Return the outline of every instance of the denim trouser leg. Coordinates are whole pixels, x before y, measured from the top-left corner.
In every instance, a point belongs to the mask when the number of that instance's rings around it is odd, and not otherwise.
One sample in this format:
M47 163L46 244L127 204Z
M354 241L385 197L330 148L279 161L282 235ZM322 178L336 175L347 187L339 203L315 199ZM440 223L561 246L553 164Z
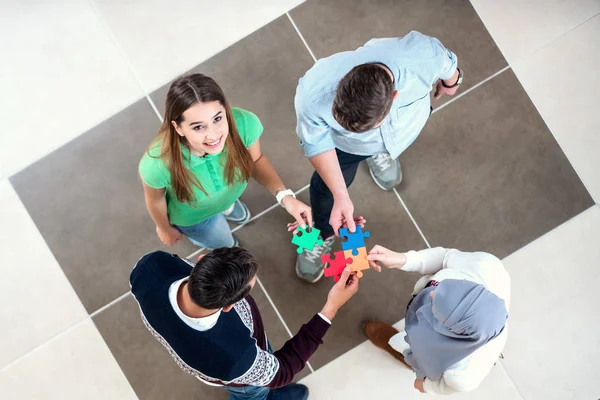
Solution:
M233 246L234 242L233 236L230 228L225 218L222 214L218 214L192 226L176 226L181 232L189 238L191 242L201 247L209 249L214 249L222 247L229 247Z

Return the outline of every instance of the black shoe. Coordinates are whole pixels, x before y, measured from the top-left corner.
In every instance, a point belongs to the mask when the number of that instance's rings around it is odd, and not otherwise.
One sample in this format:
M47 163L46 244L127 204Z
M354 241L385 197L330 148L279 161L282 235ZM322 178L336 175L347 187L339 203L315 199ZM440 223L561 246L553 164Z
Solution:
M292 383L284 387L270 390L268 395L267 400L308 400L309 390L305 385Z

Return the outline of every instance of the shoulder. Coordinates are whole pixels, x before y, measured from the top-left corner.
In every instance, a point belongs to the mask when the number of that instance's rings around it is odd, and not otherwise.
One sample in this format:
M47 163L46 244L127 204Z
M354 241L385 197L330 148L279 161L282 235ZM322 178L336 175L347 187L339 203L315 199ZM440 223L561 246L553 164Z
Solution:
M161 285L168 280L175 276L183 275L189 275L193 267L187 262L175 255L162 251L154 251L141 257L135 265L130 275L130 285L135 295L138 290L144 291L144 288L150 286Z
M234 118L239 134L242 140L247 147L254 143L261 135L264 129L262 124L257 115L252 112L236 107L231 108L233 118Z
M143 180L148 186L156 188L163 188L167 185L169 173L167 168L161 156L161 146L160 142L154 142L151 146L143 155L138 166L139 172Z

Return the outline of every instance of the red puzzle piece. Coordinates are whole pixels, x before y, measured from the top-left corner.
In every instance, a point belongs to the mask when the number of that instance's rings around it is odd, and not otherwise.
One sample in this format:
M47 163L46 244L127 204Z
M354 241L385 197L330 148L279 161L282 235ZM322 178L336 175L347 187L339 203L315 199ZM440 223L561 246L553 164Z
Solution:
M332 254L323 254L321 258L323 263L329 263L328 267L324 269L324 275L327 277L334 276L334 281L337 282L340 280L340 277L345 268L347 264L352 264L353 260L351 254L352 251L350 251L350 257L346 259L344 251L339 251Z
M358 278L362 278L363 273L360 271L370 269L369 264L367 258L367 251L365 247L357 248L359 254L355 256L352 254L353 250L348 250L344 251L345 257L349 257L353 259L351 267L352 271L355 271Z

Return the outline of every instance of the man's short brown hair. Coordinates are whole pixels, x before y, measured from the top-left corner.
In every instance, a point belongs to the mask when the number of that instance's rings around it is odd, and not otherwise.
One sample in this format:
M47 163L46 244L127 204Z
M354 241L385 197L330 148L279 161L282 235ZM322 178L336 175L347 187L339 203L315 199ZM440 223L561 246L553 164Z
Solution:
M372 129L384 119L390 111L394 98L394 83L387 70L375 63L369 63L356 66L342 78L338 85L335 99L332 108L333 115L337 122L345 129L352 132L361 133Z

